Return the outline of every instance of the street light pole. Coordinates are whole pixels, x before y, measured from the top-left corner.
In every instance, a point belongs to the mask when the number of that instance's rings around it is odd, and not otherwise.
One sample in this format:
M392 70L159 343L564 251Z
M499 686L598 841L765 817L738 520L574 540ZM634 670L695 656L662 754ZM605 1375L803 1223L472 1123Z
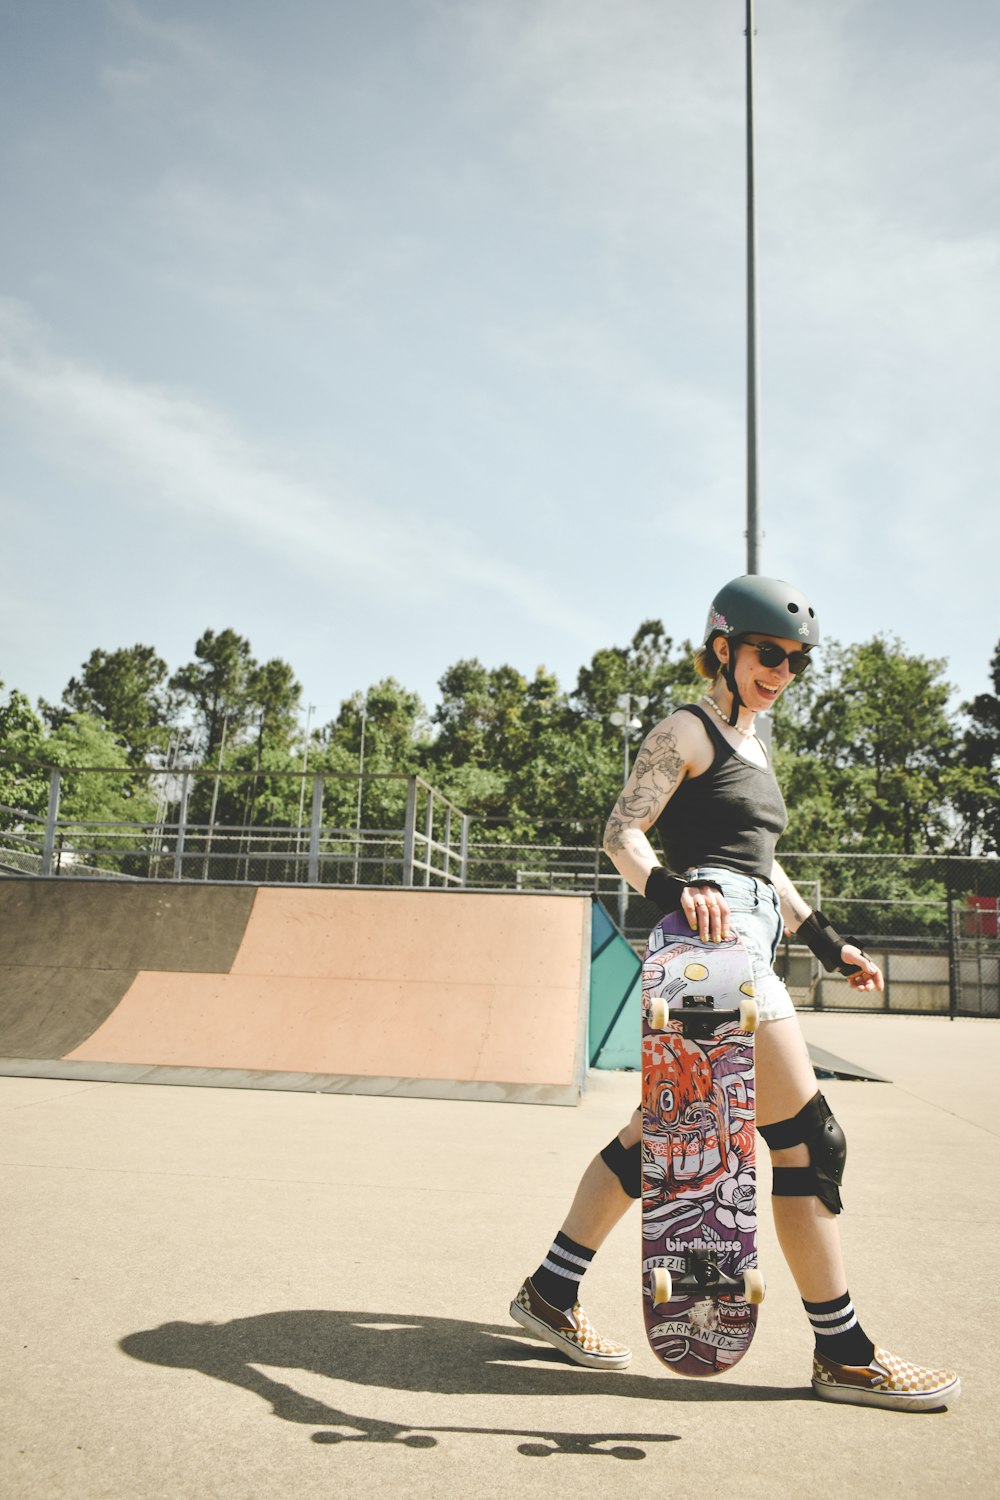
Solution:
M758 312L757 234L755 176L756 139L754 103L755 61L754 0L746 0L746 281L747 317L746 380L747 432L746 436L747 574L759 573L761 536L758 497L758 452L757 443L759 376L759 358L757 336Z
M650 701L647 695L636 696L626 693L618 696L616 700L617 710L609 715L609 720L613 725L623 727L623 784L627 783L630 772L629 739L631 733L641 728L642 724L638 717L631 713L632 705L640 712L644 711Z
M759 283L757 261L758 239L756 193L755 50L754 0L746 0L746 292L747 314L746 381L746 570L749 575L760 573L762 536L758 488L759 359L758 337ZM757 733L770 755L772 747L772 724L769 715L757 719Z
M633 704L639 712L644 711L649 702L648 696L624 693L616 698L617 710L608 716L613 725L622 727L623 743L623 785L628 783L630 772L629 739L631 733L642 728L641 720L632 711ZM622 876L619 885L618 900L619 926L624 932L628 897L628 884Z

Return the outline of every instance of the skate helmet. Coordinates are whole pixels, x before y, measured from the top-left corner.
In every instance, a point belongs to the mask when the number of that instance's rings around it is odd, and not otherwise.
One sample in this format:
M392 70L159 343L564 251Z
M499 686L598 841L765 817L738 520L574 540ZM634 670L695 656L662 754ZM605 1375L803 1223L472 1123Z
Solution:
M728 583L715 595L709 610L704 635L704 650L711 653L712 643L720 634L735 640L748 633L760 633L786 639L797 639L810 648L820 642L819 622L813 606L801 591L785 581L758 575L745 575ZM721 671L734 700L729 722L735 725L742 701L736 686L733 653Z
M745 575L726 584L716 595L710 607L703 642L707 647L716 635L739 636L752 631L784 638L797 638L810 645L818 645L820 638L819 625L815 610L802 592L784 581L757 575Z

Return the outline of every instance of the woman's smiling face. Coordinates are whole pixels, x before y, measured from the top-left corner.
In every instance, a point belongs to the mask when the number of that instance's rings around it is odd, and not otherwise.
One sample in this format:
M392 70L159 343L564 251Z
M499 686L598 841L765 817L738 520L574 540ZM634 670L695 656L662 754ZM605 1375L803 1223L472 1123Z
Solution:
M794 677L786 657L778 666L764 667L753 643L765 642L775 644L788 653L803 649L800 641L754 632L751 640L744 640L734 643L723 637L716 644L716 656L724 666L732 653L735 660L736 685L743 704L753 712L764 712L771 708Z

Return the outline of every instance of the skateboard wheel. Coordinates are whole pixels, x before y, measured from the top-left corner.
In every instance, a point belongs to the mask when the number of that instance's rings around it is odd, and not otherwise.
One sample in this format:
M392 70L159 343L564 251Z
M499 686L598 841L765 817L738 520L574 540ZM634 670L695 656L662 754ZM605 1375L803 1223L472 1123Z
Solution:
M748 1304L758 1305L763 1302L765 1295L765 1282L762 1272L757 1268L750 1268L744 1272L744 1297Z
M653 1308L668 1303L672 1294L672 1283L670 1273L665 1267L655 1267L650 1274L650 1285Z
M655 997L649 1002L648 1023L650 1029L662 1031L666 1029L668 1008L662 997Z
M740 1004L740 1029L745 1032L752 1033L756 1032L758 1021L758 1012L756 999L752 997L741 997Z

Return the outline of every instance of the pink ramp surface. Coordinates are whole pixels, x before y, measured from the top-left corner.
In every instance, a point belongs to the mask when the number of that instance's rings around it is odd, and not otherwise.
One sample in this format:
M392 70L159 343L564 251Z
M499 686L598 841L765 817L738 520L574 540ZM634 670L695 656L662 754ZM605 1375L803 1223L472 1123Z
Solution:
M258 890L244 935L228 975L141 971L105 1022L67 1060L397 1079L536 1085L582 1085L589 954L589 899L425 891L263 890Z

